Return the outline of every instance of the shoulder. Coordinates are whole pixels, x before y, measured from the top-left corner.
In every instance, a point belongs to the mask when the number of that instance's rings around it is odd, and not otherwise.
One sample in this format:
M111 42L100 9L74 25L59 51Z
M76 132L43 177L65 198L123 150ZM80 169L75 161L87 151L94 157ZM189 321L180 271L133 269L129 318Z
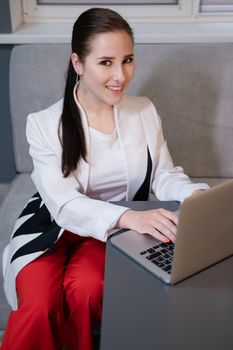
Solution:
M51 129L55 128L57 129L63 106L63 99L60 100L49 107L47 108L34 113L30 113L27 118L27 127L31 125L32 126L36 126L40 129L45 129L53 127Z
M47 108L39 111L38 112L30 113L27 118L27 121L34 121L40 124L55 123L57 122L58 123L62 112L63 104L63 99L61 99L55 103Z
M34 137L32 136L40 137L44 139L53 139L58 137L58 128L59 122L63 107L63 99L62 99L47 108L34 113L29 114L27 118L26 130L27 138Z
M127 96L126 94L122 100L119 105L119 109L126 114L130 116L134 116L136 115L140 117L143 121L144 123L148 124L152 123L157 125L158 128L160 124L160 118L158 114L154 104L149 98L142 96Z
M125 109L129 108L137 112L143 111L144 108L149 108L153 106L153 104L147 97L141 96L131 96L125 95L121 101L119 105L119 107Z

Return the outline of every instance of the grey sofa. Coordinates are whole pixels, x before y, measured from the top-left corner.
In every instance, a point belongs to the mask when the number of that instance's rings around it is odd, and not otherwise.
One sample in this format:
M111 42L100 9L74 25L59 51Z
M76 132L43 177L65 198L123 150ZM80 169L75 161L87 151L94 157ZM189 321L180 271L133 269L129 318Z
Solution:
M151 44L149 45L136 45L136 55L137 71L136 76L129 90L129 94L146 95L154 102L162 119L166 138L175 163L181 165L194 181L205 181L212 186L233 176L233 59L233 44ZM70 51L69 45L63 44L50 45L42 44L34 45L20 45L15 47L12 52L10 66L10 92L12 127L15 161L17 173L8 193L3 200L0 207L0 258L4 247L8 241L15 221L25 203L36 190L30 178L32 163L28 153L28 147L25 136L26 117L30 112L39 110L50 105L62 96ZM0 330L5 328L8 315L10 311L5 299L2 288L2 273L0 279Z

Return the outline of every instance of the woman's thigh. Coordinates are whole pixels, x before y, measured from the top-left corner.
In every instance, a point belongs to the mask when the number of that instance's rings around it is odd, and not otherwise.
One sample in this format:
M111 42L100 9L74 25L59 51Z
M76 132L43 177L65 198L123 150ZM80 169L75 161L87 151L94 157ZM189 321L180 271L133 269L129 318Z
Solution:
M67 261L64 279L65 285L70 279L73 283L75 281L79 284L87 283L92 283L93 279L95 279L98 281L103 281L104 277L105 259L106 244L100 241L93 238L88 238L73 248L72 252L69 257Z
M86 299L98 300L102 300L104 276L105 262L105 256L106 244L98 240L91 238L89 238L74 248L66 266L64 277L64 288L68 303L75 307L76 303L84 304Z
M63 281L66 257L66 253L67 247L62 236L54 245L52 252L46 252L23 268L19 273L16 279L16 284L17 294L19 301L19 306L31 304L35 307L42 308L49 308L53 306L56 307L56 304L61 302L63 294Z

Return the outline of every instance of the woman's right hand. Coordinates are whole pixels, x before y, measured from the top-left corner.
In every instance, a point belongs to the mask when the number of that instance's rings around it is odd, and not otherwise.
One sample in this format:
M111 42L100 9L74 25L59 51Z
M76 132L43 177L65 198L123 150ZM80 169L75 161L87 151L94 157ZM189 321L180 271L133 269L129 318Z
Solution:
M134 230L142 234L149 234L159 240L166 243L170 241L175 242L177 229L178 219L177 215L175 213L162 208L158 209L143 211L127 210L120 218L117 225L118 228L125 228Z

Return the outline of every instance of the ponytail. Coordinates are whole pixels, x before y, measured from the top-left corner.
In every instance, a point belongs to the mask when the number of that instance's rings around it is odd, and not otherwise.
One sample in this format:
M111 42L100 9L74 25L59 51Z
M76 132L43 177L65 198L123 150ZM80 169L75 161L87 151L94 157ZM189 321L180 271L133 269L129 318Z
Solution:
M87 150L86 149L85 137L83 128L79 109L73 97L73 91L76 81L76 76L77 76L70 59L68 70L64 96L63 109L60 119L58 132L60 141L62 146L62 170L64 177L68 177L72 171L75 171L81 158L86 159Z

